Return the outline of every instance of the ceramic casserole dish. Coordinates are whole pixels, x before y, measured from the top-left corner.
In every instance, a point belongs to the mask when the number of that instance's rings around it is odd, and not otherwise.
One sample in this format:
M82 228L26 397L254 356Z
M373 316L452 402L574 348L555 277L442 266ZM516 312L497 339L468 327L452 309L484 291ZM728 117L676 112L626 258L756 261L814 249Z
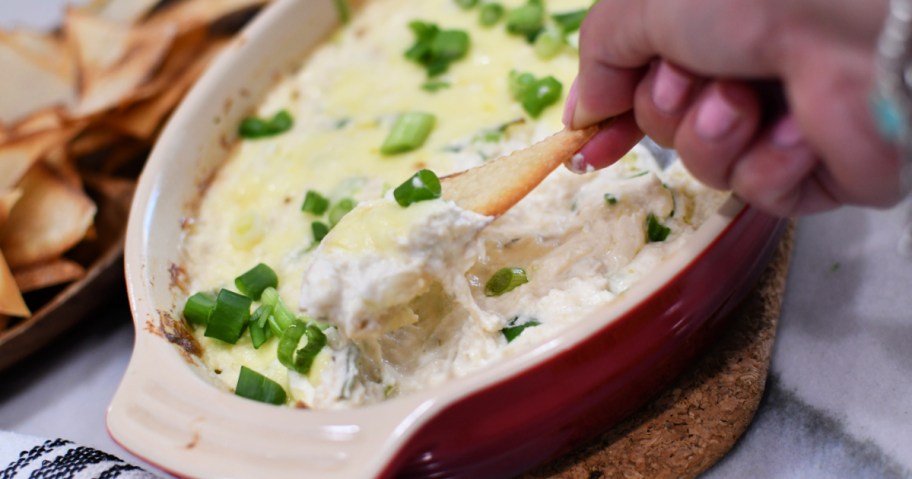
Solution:
M130 215L125 256L127 284L136 331L134 354L108 411L107 424L111 436L126 449L158 467L183 477L316 477L329 478L414 477L509 477L557 456L629 415L684 369L724 326L726 317L754 285L775 248L784 223L730 197L671 258L611 302L558 335L524 353L464 377L375 404L347 410L305 410L272 406L242 399L212 385L192 343L180 337L179 271L182 222L198 201L203 186L225 158L237 124L275 83L276 73L292 69L339 26L334 0L282 0L267 8L213 64L173 116L157 144L141 178Z

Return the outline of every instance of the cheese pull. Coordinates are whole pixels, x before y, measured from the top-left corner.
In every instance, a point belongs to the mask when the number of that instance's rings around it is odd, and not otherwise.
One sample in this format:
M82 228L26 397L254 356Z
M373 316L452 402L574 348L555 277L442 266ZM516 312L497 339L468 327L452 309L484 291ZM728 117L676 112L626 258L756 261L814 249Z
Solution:
M503 214L535 188L539 184L559 165L570 160L579 150L599 129L598 125L578 130L563 130L531 146L514 152L508 155L486 162L480 166L441 178L441 194L443 199L452 201L462 208L487 216L497 217Z

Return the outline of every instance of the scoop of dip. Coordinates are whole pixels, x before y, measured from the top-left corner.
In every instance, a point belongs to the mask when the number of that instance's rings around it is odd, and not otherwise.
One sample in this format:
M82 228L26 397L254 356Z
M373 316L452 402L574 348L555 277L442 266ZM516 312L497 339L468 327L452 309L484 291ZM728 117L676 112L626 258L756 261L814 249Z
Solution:
M457 294L469 296L468 288L458 278L463 276L482 252L477 234L493 219L461 208L452 202L442 200L422 201L403 208L388 196L382 199L362 203L344 217L321 242L306 269L300 296L300 308L311 316L336 324L344 334L354 339L377 336L417 321L418 317L407 304L414 298L426 292L434 282L447 285L464 285Z

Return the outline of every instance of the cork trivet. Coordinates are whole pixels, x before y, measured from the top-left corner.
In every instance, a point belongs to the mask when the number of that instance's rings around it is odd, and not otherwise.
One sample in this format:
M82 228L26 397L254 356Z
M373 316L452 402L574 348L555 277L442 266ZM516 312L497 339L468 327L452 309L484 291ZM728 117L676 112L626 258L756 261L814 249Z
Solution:
M523 479L693 478L717 462L729 451L751 422L763 393L785 286L793 240L793 225L790 225L769 265L755 288L733 314L732 323L715 345L684 375L633 416L576 450L524 475Z

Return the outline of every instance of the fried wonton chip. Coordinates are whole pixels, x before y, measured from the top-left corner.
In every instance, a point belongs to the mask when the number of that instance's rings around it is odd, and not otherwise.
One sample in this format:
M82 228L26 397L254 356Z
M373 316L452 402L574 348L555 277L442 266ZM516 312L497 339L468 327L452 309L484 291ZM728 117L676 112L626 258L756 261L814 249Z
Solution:
M64 117L63 113L59 107L48 107L36 111L23 118L18 122L11 126L12 136L20 137L47 130L55 130L64 127Z
M500 216L525 196L550 174L557 166L571 159L574 155L598 130L598 125L578 130L563 130L535 144L502 157L488 161L477 167L441 178L442 197L455 203L461 207L487 216Z
M141 84L148 80L161 63L174 38L175 28L169 24L132 28L105 20L72 8L67 11L65 22L66 37L73 43L77 58L81 77L81 93L78 104L72 110L73 116L82 117L91 115L117 106L129 98Z
M77 189L82 189L83 185L82 178L65 144L54 148L45 155L43 161L50 168L71 187Z
M8 142L0 145L0 191L12 188L43 155L55 147L63 144L73 134L71 129L62 129L60 130L47 130Z
M21 293L26 293L49 287L58 285L80 279L85 275L85 269L76 262L62 258L45 263L41 263L17 270L13 272L14 279Z
M0 250L0 316L5 315L19 317L27 317L31 314L24 301L2 252Z
M0 122L12 123L42 108L53 106L69 106L75 104L77 91L72 77L61 73L43 64L25 53L6 36L0 36L0 93Z
M96 209L94 202L82 191L71 187L48 167L39 162L32 168L19 185L23 191L22 197L17 201L4 225L0 229L0 248L4 253L10 267L17 268L51 260L58 257L79 242L85 235L92 223Z
M0 228L4 224L16 202L20 199L23 193L22 190L17 188L12 190L0 191Z
M34 61L63 77L75 82L75 73L76 65L74 59L63 40L57 35L20 28L6 32L0 31L0 38L4 38L10 45L18 49Z
M131 24L135 23L150 12L150 11L163 0L96 0L89 5L88 9L103 18L110 21L122 24Z
M77 158L91 155L109 148L116 144L125 137L119 132L105 126L94 126L93 126L80 133L68 144L68 148L70 155Z
M227 44L226 40L207 42L201 50L196 50L193 58L178 72L170 79L168 88L152 98L142 101L123 112L115 114L109 117L108 122L111 126L139 139L147 140L152 138L167 116L175 107L201 74L214 56Z
M179 2L173 2L152 14L146 22L150 25L168 24L176 26L179 34L201 26L211 24L225 16L251 8L265 5L270 0L187 0Z

